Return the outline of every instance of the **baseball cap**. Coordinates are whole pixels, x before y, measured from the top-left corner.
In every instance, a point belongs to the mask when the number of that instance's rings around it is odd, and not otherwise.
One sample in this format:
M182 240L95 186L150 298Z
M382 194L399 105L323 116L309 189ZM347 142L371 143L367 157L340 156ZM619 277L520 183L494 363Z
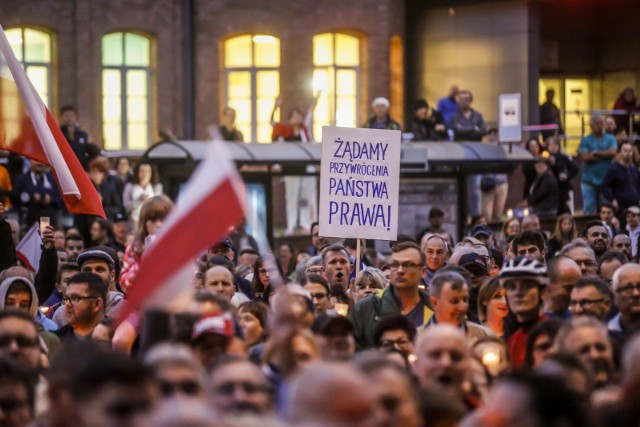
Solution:
M476 253L471 253L462 255L459 260L458 265L470 271L473 269L481 269L484 274L488 273L487 272L487 265L485 257Z
M487 225L481 224L473 227L470 233L471 237L476 237L480 235L493 236L493 232Z
M202 317L194 324L192 332L192 341L195 341L206 334L215 334L230 338L235 335L234 321L232 316L228 311L220 314L208 315Z
M115 262L113 258L105 251L98 249L90 249L85 251L78 255L77 260L77 265L81 268L84 262L85 262L89 259L99 259L105 261L108 265L110 270L115 270Z
M317 316L314 320L311 326L312 332L319 335L338 336L344 336L353 333L353 327L349 319L339 314L333 310L329 310Z
M127 215L123 212L118 212L114 215L114 219L113 221L114 223L122 221L128 221L128 219Z
M234 249L234 246L232 241L228 237L224 237L224 238L215 243L212 247L213 248L224 246L228 247L229 248Z
M636 206L630 206L625 210L625 214L629 212L630 212L636 215L640 214L640 208Z

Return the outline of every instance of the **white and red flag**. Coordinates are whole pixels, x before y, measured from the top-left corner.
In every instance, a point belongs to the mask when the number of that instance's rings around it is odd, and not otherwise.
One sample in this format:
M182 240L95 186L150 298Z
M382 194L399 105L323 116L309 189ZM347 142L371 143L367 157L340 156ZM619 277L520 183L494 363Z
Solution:
M2 27L0 25L0 149L24 156L50 166L54 175L68 211L72 213L105 216L100 197L54 119L35 90L13 52Z
M38 272L42 251L42 247L41 249L42 241L39 232L39 222L34 222L34 223L16 247L16 254L18 258L24 265L28 269L35 272Z
M214 243L228 234L230 228L238 224L245 217L245 190L243 182L223 143L214 141L210 144L206 157L197 167L174 208L166 218L153 243L144 252L139 270L134 278L127 294L126 304L120 314L120 319L125 319L131 312L143 306L168 309L178 307L192 293L196 259Z

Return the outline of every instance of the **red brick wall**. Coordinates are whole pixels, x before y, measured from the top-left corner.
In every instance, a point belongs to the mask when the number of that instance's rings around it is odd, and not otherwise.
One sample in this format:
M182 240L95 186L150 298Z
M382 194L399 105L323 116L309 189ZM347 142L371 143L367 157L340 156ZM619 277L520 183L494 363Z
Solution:
M366 79L361 93L360 114L363 121L370 112L370 101L377 96L389 96L389 40L392 35L404 36L404 0L359 0L355 2L335 0L195 0L195 134L202 139L206 125L218 118L223 99L220 85L221 43L224 38L234 34L253 32L272 34L281 40L281 85L285 111L295 107L306 110L311 98L312 52L312 38L314 34L340 30L353 30L363 35L366 47L364 68ZM53 31L57 40L54 91L54 113L63 104L73 104L78 107L81 123L98 142L102 142L101 125L101 37L111 31L136 30L151 34L155 38L157 68L155 77L157 101L153 129L172 128L180 137L184 132L183 127L182 0L3 0L0 4L0 18L3 26L34 25Z

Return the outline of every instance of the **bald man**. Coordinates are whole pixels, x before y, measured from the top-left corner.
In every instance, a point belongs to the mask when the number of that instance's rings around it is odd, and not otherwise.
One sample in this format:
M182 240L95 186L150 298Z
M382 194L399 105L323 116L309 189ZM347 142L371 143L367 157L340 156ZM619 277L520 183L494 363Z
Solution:
M549 279L549 284L545 289L542 296L543 302L543 310L547 317L555 317L563 319L570 318L572 313L569 310L570 295L574 284L582 277L582 272L580 266L572 259L566 256L557 256L548 261L547 268Z
M470 354L465 333L461 328L446 324L437 324L425 330L418 336L415 348L417 359L413 368L420 385L427 387L432 387L440 390L455 398L463 400L463 391L462 387L469 365Z
M237 292L234 282L234 278L232 272L224 266L219 265L215 265L206 270L206 271L203 275L202 280L203 288L213 293L221 296L230 301L233 305L238 306L244 302L249 301L248 297L242 293Z
M377 425L388 425L391 420L385 419L385 413L377 407L378 402L372 390L368 379L362 374L349 365L332 363L317 363L306 368L293 380L288 401L285 407L289 408L288 419L291 425L321 427L361 427Z

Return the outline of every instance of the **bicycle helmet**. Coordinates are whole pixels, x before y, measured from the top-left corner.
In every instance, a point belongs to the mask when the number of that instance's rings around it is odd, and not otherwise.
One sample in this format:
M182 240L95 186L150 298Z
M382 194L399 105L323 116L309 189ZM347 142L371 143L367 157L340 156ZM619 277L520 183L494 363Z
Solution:
M543 264L531 258L524 256L518 256L508 261L509 262L501 269L499 277L501 278L510 277L533 276L547 277L547 267Z

